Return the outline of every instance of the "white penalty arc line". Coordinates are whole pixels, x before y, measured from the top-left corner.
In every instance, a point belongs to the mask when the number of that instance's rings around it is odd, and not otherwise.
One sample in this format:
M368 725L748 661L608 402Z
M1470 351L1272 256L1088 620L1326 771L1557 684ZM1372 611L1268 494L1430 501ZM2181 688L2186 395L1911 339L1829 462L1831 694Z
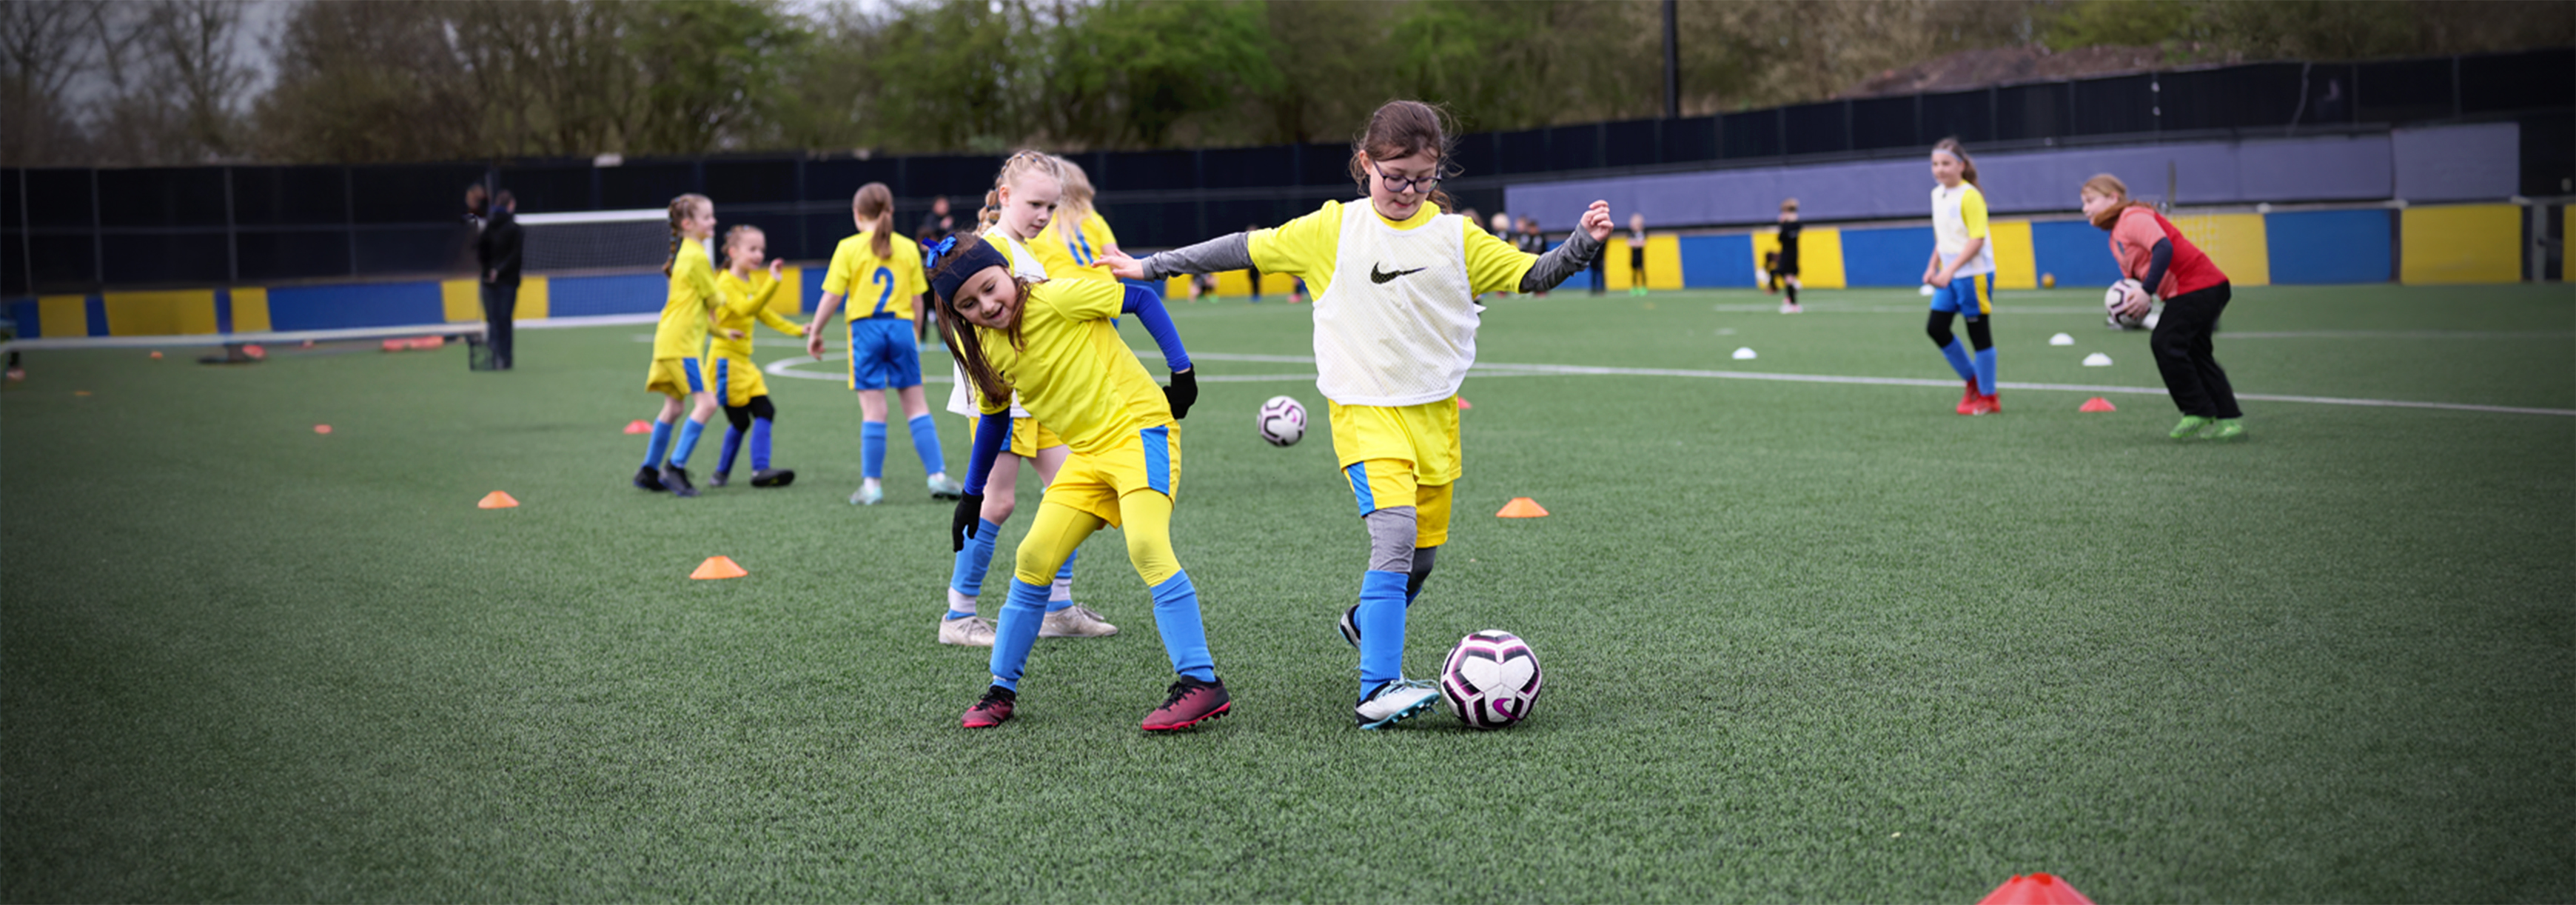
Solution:
M1687 369L1631 368L1537 364L1477 363L1468 374L1477 377L1542 376L1632 376L1860 385L1952 388L1956 380L1943 379L1794 374ZM2296 395L2237 393L2239 399L2256 401L2576 417L2576 409L2564 409ZM2165 388L2016 382L1998 382L2000 389L2086 393L2168 396ZM1192 358L1216 361L1286 364L1313 364L1310 356L1198 353ZM824 380L844 380L846 375L795 370L798 366L814 362L810 359L794 358L771 362L763 371L776 376ZM1209 375L1200 382L1252 382L1313 381L1317 375L1301 374ZM925 376L925 382L950 383L949 375ZM824 362L846 360L844 354L825 357Z

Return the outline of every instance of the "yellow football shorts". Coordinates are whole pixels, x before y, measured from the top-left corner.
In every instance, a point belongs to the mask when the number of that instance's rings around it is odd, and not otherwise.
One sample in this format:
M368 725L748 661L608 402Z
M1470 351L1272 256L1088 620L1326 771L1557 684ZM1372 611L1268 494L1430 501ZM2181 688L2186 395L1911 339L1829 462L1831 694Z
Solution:
M1042 502L1064 505L1093 515L1114 528L1122 524L1121 498L1136 491L1151 490L1174 498L1181 469L1180 430L1175 424L1146 429L1122 439L1116 447L1096 456L1074 451L1048 486Z
M703 361L703 383L719 400L721 404L730 407L747 406L752 398L768 394L763 372L747 358L720 356Z
M1065 441L1032 418L1013 418L1011 433L1005 452L1033 461L1039 450L1065 445ZM969 437L980 427L981 418L968 416Z
M1417 510L1417 547L1439 546L1447 540L1452 485L1463 473L1457 404L1454 398L1407 406L1346 406L1328 401L1336 455L1362 516L1379 508L1413 505Z
M647 390L675 399L685 399L689 394L706 391L698 361L694 358L656 358L648 370Z

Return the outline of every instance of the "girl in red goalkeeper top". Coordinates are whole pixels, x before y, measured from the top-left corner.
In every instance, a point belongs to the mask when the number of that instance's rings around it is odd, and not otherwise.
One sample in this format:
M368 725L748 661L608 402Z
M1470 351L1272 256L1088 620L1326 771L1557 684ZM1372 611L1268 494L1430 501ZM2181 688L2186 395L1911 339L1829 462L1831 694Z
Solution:
M2109 232L2110 247L2124 277L2137 280L2146 289L2127 288L2123 314L2143 318L2154 298L2162 298L2166 307L2152 333L2150 347L2173 400L2184 416L2168 435L2177 440L2236 440L2245 436L2241 413L2226 374L2212 355L2212 333L2232 294L2227 276L2150 204L2130 200L2124 182L2104 173L2086 180L2080 192L2083 211L2094 225Z

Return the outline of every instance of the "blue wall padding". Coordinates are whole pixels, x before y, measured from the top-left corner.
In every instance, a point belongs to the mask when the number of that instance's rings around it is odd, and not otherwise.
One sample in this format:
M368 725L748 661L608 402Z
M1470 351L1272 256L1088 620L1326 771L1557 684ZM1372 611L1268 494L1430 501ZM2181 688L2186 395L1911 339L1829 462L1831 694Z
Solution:
M112 335L105 310L103 296L93 294L85 297L83 304L86 321L86 335L100 337Z
M2123 279L2109 248L2108 233L2082 220L2034 222L2032 228L2033 253L2037 272L2054 276L2058 288L2089 286L2107 287Z
M441 285L432 281L272 288L268 293L271 330L290 331L442 323L446 321Z
M556 278L549 281L549 317L564 317L658 312L663 308L669 289L668 279L657 273Z
M17 325L17 335L23 338L37 338L43 336L39 306L33 301L19 301L8 304L8 315Z
M2391 212L2386 210L2349 210L2337 211L2287 212L2267 214L2265 222L2272 284L2335 284L2387 282L2393 278L2391 251Z
M1879 229L1843 229L1840 235L1846 286L1887 286L1910 287L1920 285L1924 267L1937 243L1932 228L1927 226Z
M1755 279L1751 237L1747 235L1718 235L1714 236L1683 236L1678 238L1679 253L1686 287L1742 288L1753 284Z

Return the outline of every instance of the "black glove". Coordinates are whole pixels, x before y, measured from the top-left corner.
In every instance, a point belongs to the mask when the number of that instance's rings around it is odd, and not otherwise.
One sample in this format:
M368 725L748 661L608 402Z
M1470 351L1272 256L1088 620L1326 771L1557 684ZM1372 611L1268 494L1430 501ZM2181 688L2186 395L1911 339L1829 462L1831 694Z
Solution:
M965 541L973 537L980 524L980 511L985 495L978 493L968 493L960 497L952 520L952 552L962 551Z
M1185 419L1189 410L1198 398L1198 391L1195 379L1194 368L1172 373L1170 383L1165 389L1168 403L1176 420Z

